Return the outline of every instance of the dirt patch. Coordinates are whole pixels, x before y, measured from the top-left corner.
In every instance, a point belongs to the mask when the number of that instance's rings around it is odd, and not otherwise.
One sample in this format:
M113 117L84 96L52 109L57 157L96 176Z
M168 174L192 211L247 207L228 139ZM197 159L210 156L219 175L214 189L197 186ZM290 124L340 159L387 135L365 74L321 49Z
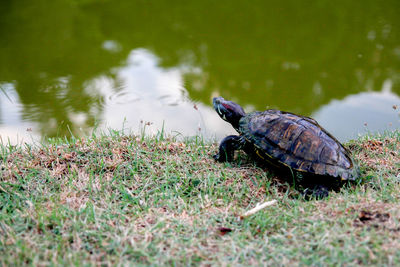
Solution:
M348 208L348 212L352 214L356 214L356 217L353 222L353 226L360 228L364 227L390 231L395 232L400 232L400 226L398 220L400 215L397 211L396 207L392 205L384 203L369 203L371 204L356 206L349 209Z
M336 222L340 218L348 224L357 229L367 228L382 231L398 232L400 235L400 210L398 204L393 203L377 202L370 200L373 196L368 196L369 200L360 199L358 204L348 205L346 199L340 199L340 194L334 203L328 202L318 202L314 203L320 212L313 216L315 219Z
M374 225L381 225L389 220L391 216L390 213L383 213L376 211L362 210L354 221L354 225L357 226Z

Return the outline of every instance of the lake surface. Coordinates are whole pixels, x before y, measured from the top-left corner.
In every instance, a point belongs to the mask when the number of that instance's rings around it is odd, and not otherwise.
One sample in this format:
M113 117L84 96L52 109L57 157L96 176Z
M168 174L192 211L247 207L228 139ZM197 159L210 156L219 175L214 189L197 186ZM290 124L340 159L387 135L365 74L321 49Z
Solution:
M318 1L152 1L40 0L0 1L0 142L31 142L47 137L91 134L92 130L121 129L136 132L156 133L162 129L170 134L183 136L199 134L217 139L234 132L230 125L220 119L211 106L212 97L219 96L236 101L248 111L276 108L312 117L343 142L361 134L400 128L400 0Z

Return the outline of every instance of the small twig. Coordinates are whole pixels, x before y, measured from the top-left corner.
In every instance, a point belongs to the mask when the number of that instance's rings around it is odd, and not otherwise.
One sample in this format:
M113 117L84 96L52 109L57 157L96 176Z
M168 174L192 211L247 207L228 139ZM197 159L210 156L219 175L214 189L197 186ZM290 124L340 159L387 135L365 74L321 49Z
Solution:
M271 206L277 203L277 200L271 200L273 201L268 201L261 204L256 205L256 207L250 210L249 210L240 216L239 218L242 220L247 217L252 215L265 208L269 206Z

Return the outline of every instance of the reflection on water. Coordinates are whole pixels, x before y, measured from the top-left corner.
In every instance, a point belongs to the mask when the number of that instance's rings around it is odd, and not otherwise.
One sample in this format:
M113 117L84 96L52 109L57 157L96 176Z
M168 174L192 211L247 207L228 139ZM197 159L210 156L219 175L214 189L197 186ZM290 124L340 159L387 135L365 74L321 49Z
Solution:
M221 120L210 105L191 101L184 86L184 76L187 72L188 66L178 66L171 68L160 68L159 63L159 58L146 49L134 49L129 55L124 66L113 69L109 75L102 75L84 83L84 94L95 100L96 105L92 105L89 114L101 114L97 118L96 127L101 130L109 128L130 130L137 133L141 132L145 128L146 133L154 134L161 130L177 135L187 136L199 134L207 138L218 139L235 132L229 124ZM388 79L384 84L380 92L364 92L346 97L342 100L333 100L328 104L323 106L311 115L323 126L340 140L345 141L367 132L377 132L386 129L400 128L399 113L393 107L400 104L400 98L391 91L392 82ZM27 120L22 116L23 108L12 83L1 84L2 92L0 96L0 130L2 142L31 142L40 138L44 123ZM88 120L87 113L74 112L70 110L66 115L78 134L87 134L94 129L86 126ZM55 119L44 120L48 128L55 129L59 127ZM59 88L68 83L68 78L59 79ZM254 110L255 106L248 105L244 108L248 113ZM66 91L61 91L57 94L62 98ZM201 69L197 69L195 73L201 73ZM219 93L215 92L214 97Z
M137 133L146 128L146 133L154 134L162 129L174 135L194 135L199 134L209 138L221 139L224 135L235 133L231 126L220 119L211 106L190 100L188 93L184 87L184 76L187 71L187 66L178 66L171 68L160 68L159 63L159 58L146 49L134 49L129 55L124 66L113 69L109 75L102 75L86 82L84 86L84 93L97 101L98 105L92 105L89 114L101 114L97 119L96 125L101 131L108 128L119 129L128 129ZM399 112L396 106L400 104L400 98L392 92L392 82L388 80L384 82L381 92L364 92L346 97L342 100L334 100L320 108L311 115L323 126L340 140L345 141L367 132L375 132L387 129L400 128ZM0 94L0 131L3 141L14 143L23 141L28 142L39 139L41 126L37 123L24 119L21 115L22 107L12 84L1 84L3 94ZM70 112L67 116L71 122L85 134L89 133L92 128L84 129L88 119L86 113L78 113ZM51 120L47 122L49 128L57 128L56 122ZM245 110L249 112L254 110L254 106L245 106ZM67 83L67 79L60 79L60 83ZM197 69L196 73L201 73L201 69Z
M392 83L389 79L384 84L381 92L363 92L355 95L351 95L340 101L336 100L332 101L315 112L312 116L323 126L341 141L353 139L360 135L371 133L382 132L386 130L400 129L400 97L390 91Z
M22 112L22 108L19 102L18 96L13 89L13 84L0 84L1 89L0 92L0 143L4 144L9 143L14 144L34 140L38 140L40 136L32 131L32 123L23 121L21 116Z
M222 122L210 106L194 102L188 98L186 90L183 86L183 76L187 70L187 66L166 69L159 67L159 59L146 49L137 49L130 52L125 66L113 69L110 76L103 75L86 82L84 90L86 95L98 100L99 105L93 105L89 113L102 115L97 118L96 126L100 131L108 128L130 130L139 134L145 129L146 133L155 134L162 129L169 134L186 136L201 135L207 138L219 139L228 134L233 133L233 129L227 124ZM40 130L42 126L34 122L24 120L21 116L21 106L14 104L19 102L18 97L13 89L12 84L2 86L4 93L0 94L0 131L3 141L14 143L38 141L40 137ZM70 121L81 134L89 134L91 129L83 129L87 121L86 113L70 113L68 116ZM52 125L48 122L49 128L57 129L58 125ZM1 116L1 114L7 114L7 116Z
M220 138L224 135L233 132L230 128L223 124L210 106L194 102L190 100L184 87L183 76L186 66L171 68L161 68L157 57L145 49L136 49L129 54L126 66L112 70L114 79L104 76L98 77L89 82L85 89L89 94L102 99L102 113L100 127L105 128L110 127L116 129L129 128L136 132L143 128L145 123L151 123L146 128L146 132L155 134L163 128L174 135L180 134L185 136L199 134L209 138Z

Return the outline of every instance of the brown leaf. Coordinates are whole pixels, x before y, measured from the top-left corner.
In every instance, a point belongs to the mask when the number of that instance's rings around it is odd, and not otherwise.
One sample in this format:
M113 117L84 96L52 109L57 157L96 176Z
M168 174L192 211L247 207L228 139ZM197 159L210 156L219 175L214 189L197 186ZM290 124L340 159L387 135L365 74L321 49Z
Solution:
M385 222L386 221L390 218L390 214L388 213L373 212L364 210L362 210L359 215L358 219L362 222L365 223L371 221Z
M227 234L228 233L229 233L233 231L231 228L225 227L218 227L217 232L218 230L219 235L223 236Z

